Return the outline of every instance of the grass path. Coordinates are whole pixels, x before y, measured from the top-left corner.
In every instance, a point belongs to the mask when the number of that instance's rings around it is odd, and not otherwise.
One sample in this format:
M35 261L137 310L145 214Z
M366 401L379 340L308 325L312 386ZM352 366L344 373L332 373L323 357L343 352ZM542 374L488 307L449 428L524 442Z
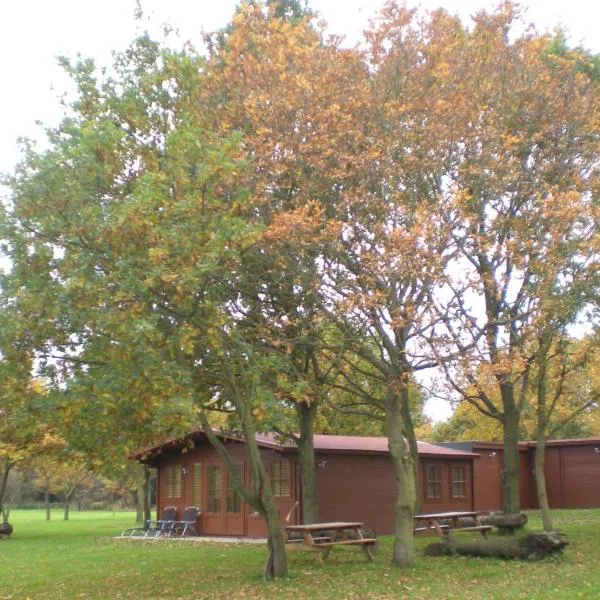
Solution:
M11 540L0 540L0 556L3 568L0 583L0 600L49 599L227 599L249 598L300 599L465 599L600 599L600 510L555 511L556 526L567 532L572 545L563 556L536 563L455 557L445 558L427 558L422 555L427 538L417 539L418 559L415 568L400 570L388 566L392 540L384 538L374 564L365 562L363 555L354 548L336 548L325 566L318 565L312 556L296 553L289 556L289 579L265 584L260 579L265 553L264 547L241 544L185 544L170 542L115 541L110 538L133 523L133 513L73 512L69 522L62 521L57 510L54 521L45 522L43 511L15 511L10 514L16 532ZM539 521L533 517L529 529L539 528Z

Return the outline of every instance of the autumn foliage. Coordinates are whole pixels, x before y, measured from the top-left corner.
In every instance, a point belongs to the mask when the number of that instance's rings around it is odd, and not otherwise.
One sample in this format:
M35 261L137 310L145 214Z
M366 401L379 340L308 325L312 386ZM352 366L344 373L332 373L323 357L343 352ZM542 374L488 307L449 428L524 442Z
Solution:
M582 49L569 49L560 36L541 35L521 25L518 6L506 2L493 12L478 12L468 26L442 9L426 14L389 2L367 29L363 46L351 49L327 35L296 2L243 2L227 28L205 39L205 49L174 51L144 36L116 58L111 74L102 76L91 62L63 63L78 89L66 119L49 134L48 151L26 145L22 162L10 179L11 197L2 219L13 268L3 286L27 336L29 370L35 362L50 385L64 393L61 409L70 424L98 421L97 438L123 449L162 433L182 431L199 419L207 430L216 411L220 426L240 429L248 441L253 484L244 488L231 461L235 489L268 520L271 552L265 575L282 576L286 569L279 520L265 469L253 441L258 429L293 437L312 462L310 439L323 402L331 411L340 397L347 411L383 419L398 483L394 563L413 563L412 518L417 496L414 386L420 372L436 368L452 395L495 421L506 445L505 509L518 510L516 446L523 414L531 418L549 380L560 378L560 345L577 319L596 306L598 287L599 76L595 59Z

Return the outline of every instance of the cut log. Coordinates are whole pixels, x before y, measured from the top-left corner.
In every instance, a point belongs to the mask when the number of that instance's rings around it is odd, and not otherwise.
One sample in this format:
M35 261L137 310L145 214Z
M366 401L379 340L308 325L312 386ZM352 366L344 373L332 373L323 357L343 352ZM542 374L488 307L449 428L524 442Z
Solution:
M428 545L425 550L426 556L448 556L459 555L483 557L496 557L508 559L538 560L561 551L569 544L561 532L549 532L551 533L529 534L520 538L513 537L509 538L494 538L486 540L460 541L451 540L445 543L436 542Z
M517 530L523 528L528 521L528 517L526 513L522 512L518 514L512 514L496 513L481 517L481 524L491 525L498 528L500 534L512 534Z

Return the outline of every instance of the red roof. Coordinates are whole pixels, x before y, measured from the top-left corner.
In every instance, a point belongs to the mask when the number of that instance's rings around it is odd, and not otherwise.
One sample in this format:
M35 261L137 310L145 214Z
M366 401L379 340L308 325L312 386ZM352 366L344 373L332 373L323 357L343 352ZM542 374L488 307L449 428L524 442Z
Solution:
M314 451L321 452L371 454L385 454L389 453L387 437L376 436L350 436L314 434ZM480 456L472 452L454 449L418 441L418 456L426 456L464 458L474 458ZM201 430L195 430L186 436L175 440L170 440L156 446L137 451L129 457L133 459L140 459L154 455L164 449L173 448L204 436ZM282 452L296 452L296 445L290 440L281 442L279 437L269 434L258 434L256 439L259 446L273 449ZM243 442L243 438L220 434L221 436L234 441Z
M314 436L314 445L315 451L338 451L366 453L388 453L388 441L386 437L324 435L318 434ZM419 455L434 456L472 457L479 456L471 452L447 448L425 442L417 441Z

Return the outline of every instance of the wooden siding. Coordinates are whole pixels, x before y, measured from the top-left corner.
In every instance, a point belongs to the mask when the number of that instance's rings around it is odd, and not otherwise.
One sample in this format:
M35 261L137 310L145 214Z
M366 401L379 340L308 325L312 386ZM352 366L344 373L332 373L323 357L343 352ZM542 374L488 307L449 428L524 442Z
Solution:
M546 486L550 508L600 508L600 453L595 450L600 444L593 440L551 441L546 449L545 468ZM474 464L475 494L475 510L501 510L502 501L501 492L502 447L495 444L475 443L472 450L481 456ZM520 500L522 510L539 508L535 483L534 462L535 447L523 445L520 452Z
M194 496L193 489L193 475L194 465L200 463L202 467L202 482L200 488L201 499L200 504L201 513L197 522L197 530L202 535L216 535L262 537L267 536L266 523L250 506L242 501L240 513L227 513L227 479L225 466L217 451L206 441L198 441L194 449L189 449L185 452L177 451L162 454L154 459L153 464L158 470L157 511L160 516L166 506L175 506L181 516L186 506L193 505ZM291 474L290 496L276 499L282 520L286 518L298 498L297 470L295 457L284 456L272 450L260 449L267 468L272 463L283 458L290 460ZM219 512L209 512L207 474L210 466L221 466L221 506ZM181 465L185 472L182 478L182 492L180 497L166 497L165 466ZM243 443L232 442L228 446L229 453L241 469L245 485L249 484L249 472L245 450ZM290 523L298 523L299 510L291 512Z
M545 467L546 485L549 504L551 508L598 508L600 504L600 454L595 451L596 446L592 444L574 443L570 445L560 445L550 446L546 448ZM532 468L530 482L532 490L530 508L539 508L535 486L534 474ZM534 449L531 449L532 465Z
M393 533L393 515L396 498L396 480L389 455L374 454L370 455L325 453L316 453L317 498L320 521L339 520L361 521L380 533ZM199 534L266 537L266 523L252 508L243 503L241 512L233 515L227 514L224 505L218 513L207 512L207 469L212 465L224 467L221 458L208 442L197 442L196 447L185 452L163 453L152 462L158 468L158 513L162 514L165 506L176 506L180 515L193 501L193 472L195 464L202 464L201 501L201 512L197 525ZM421 511L473 509L473 482L472 461L468 459L421 458L420 463L419 494L422 501ZM300 523L301 505L293 509L295 503L300 501L299 471L296 456L261 448L262 457L268 469L273 462L283 459L290 461L291 473L290 496L276 499L283 523L289 512L291 523ZM441 473L441 492L439 500L431 501L424 500L424 465L439 465ZM182 478L182 492L179 498L166 498L165 467L169 465L180 465L186 471ZM466 476L466 498L451 499L451 466L464 467ZM230 443L229 450L233 458L242 468L245 483L250 482L244 444ZM222 474L221 486L225 488L227 479ZM223 505L226 495L224 490L221 495Z
M563 503L565 508L588 508L597 507L600 503L600 454L596 453L594 446L577 446L573 447L561 447L561 473L563 484Z
M486 450L474 450L480 454L480 458L474 461L474 509L483 511L488 510L499 510L502 503L501 484L502 452L496 449Z
M323 521L350 520L362 521L369 527L382 534L394 533L394 507L396 500L396 479L390 458L386 455L357 455L325 453L316 453L316 482L319 519ZM471 459L433 459L421 458L420 463L419 492L422 512L432 512L473 509ZM425 500L424 495L426 465L437 465L441 467L441 498L435 501ZM450 499L451 466L465 466L467 480L466 497L462 499Z
M389 456L373 455L358 455L319 453L316 457L316 484L319 521L361 521L379 533L389 533L393 531L393 521L389 518L392 516L396 497L395 488L395 476Z
M502 508L502 480L503 458L503 447L497 444L489 444L474 444L473 451L479 454L480 458L474 461L474 509L484 511L490 510L499 512ZM519 487L520 503L522 508L527 508L531 505L532 483L531 477L532 467L531 456L527 448L521 448L519 454Z

